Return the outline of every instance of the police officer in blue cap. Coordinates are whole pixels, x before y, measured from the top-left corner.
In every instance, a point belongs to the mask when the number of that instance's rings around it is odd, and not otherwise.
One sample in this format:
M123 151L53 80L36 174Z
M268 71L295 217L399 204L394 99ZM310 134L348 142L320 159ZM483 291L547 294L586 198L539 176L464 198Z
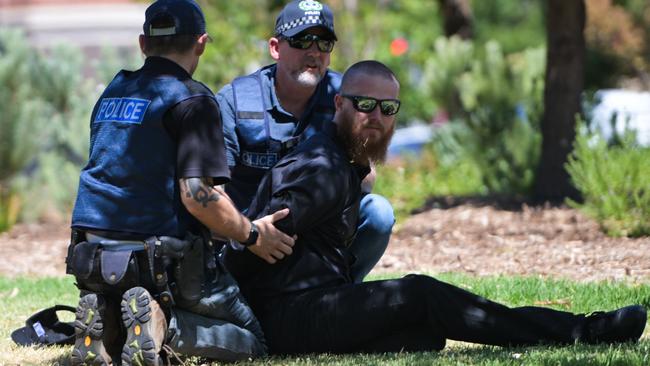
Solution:
M78 194L72 217L73 234L67 260L67 272L74 275L82 296L76 310L75 337L72 359L74 365L109 365L121 359L125 364L159 365L164 344L181 353L231 361L262 355L265 351L263 334L249 307L242 302L235 282L215 259L212 235L231 238L275 257L291 254L294 239L275 229L273 222L286 216L289 210L282 210L252 222L239 213L221 186L230 180L225 153L219 110L213 94L206 86L191 78L209 39L202 10L194 0L158 0L147 8L140 43L141 50L147 57L140 70L119 72L101 95L92 112L89 162L81 171Z
M273 37L268 42L270 55L276 62L249 75L237 78L220 90L217 96L222 115L228 162L231 172L231 182L226 185L226 191L241 211L247 209L263 176L278 160L289 152L302 140L331 123L335 111L334 98L340 87L341 75L329 69L330 55L337 40L332 12L328 6L316 0L296 0L287 4L277 18ZM374 171L364 182L365 194L361 202L361 213L357 224L358 232L351 250L356 259L351 269L354 282L361 282L382 256L387 246L394 221L393 209L386 199L378 195L370 193L374 179ZM270 263L274 263L278 258L251 250Z

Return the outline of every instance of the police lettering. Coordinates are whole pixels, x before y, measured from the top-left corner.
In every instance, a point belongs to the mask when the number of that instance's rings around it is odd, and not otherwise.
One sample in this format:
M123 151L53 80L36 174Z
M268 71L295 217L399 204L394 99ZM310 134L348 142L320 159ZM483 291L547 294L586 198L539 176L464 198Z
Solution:
M278 160L278 154L274 153L263 153L243 152L241 156L242 156L242 163L245 165L250 167L267 169L274 166Z
M142 99L132 98L102 98L100 104L98 111L93 122L117 122L138 124L142 123L147 109L151 101Z

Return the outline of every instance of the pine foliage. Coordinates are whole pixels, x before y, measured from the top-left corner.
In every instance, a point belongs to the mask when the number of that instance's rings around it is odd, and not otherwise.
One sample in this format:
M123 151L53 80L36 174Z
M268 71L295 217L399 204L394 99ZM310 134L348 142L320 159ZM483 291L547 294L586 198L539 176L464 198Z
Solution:
M436 52L426 61L423 77L427 87L424 91L435 100L441 109L448 113L453 123L461 123L466 129L455 129L463 133L449 135L457 140L456 145L477 164L480 170L484 187L489 193L501 193L528 194L534 178L534 170L539 158L541 139L540 130L545 64L545 53L543 48L528 49L506 57L497 42L488 42L482 49L469 42L454 37L450 39L440 38L435 41Z
M647 165L650 160L650 148L637 146L635 132L628 130L617 139L615 144L609 144L599 133L589 131L584 123L579 123L574 152L570 157L567 168L574 184L583 194L584 203L569 201L571 205L578 208L595 219L608 234L614 236L650 236L650 170Z

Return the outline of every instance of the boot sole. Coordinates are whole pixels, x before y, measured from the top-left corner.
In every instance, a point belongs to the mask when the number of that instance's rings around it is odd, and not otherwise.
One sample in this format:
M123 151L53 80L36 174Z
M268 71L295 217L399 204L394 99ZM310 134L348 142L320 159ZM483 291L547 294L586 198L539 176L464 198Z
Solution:
M99 308L99 300L96 294L90 294L81 298L78 306L76 310L76 318L74 323L75 331L75 342L71 356L71 364L74 366L88 365L97 366L108 366L112 365L112 361L105 348L102 339L104 331L104 323Z
M136 287L125 292L123 296L121 304L122 320L127 331L127 336L122 355L122 360L125 365L148 366L155 366L162 365L162 360L156 348L155 342L152 336L149 332L148 322L150 322L152 317L151 298L148 292L144 288Z

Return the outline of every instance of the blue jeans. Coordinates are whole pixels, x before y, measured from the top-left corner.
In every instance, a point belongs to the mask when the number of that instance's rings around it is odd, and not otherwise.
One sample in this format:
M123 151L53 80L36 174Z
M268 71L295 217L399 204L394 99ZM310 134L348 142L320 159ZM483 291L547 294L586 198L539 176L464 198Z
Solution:
M385 198L379 195L370 193L362 197L360 204L360 211L357 235L350 248L351 253L357 258L351 267L351 277L355 283L360 283L377 263L385 251L387 247L395 220L392 206Z

